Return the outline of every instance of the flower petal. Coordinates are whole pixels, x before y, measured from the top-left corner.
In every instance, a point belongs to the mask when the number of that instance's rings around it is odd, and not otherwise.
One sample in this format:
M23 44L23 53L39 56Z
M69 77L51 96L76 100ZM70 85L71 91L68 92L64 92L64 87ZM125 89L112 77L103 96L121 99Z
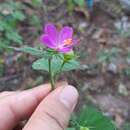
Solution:
M52 43L52 41L48 35L44 34L40 37L40 41L46 46L50 48L55 49L56 47L54 43L53 41Z
M73 33L73 29L70 27L67 26L65 27L60 31L59 38L59 44L63 44L63 41L69 38L72 38Z
M57 41L57 37L58 33L56 27L55 28L54 24L46 24L45 26L45 30L44 30L46 34L51 38L49 39L53 39L52 40L56 45Z
M72 47L67 47L65 48L66 47L58 49L59 52L64 53L70 52L72 49Z
M78 39L73 39L75 38L72 39L73 43L72 46L74 46L79 43L80 40Z

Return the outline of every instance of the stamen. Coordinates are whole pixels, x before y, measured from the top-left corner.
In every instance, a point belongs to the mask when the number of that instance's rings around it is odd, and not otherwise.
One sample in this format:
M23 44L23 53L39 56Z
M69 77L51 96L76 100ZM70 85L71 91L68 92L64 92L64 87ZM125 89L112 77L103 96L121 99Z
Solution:
M69 38L65 40L64 41L64 45L71 45L72 44L72 40L73 39Z

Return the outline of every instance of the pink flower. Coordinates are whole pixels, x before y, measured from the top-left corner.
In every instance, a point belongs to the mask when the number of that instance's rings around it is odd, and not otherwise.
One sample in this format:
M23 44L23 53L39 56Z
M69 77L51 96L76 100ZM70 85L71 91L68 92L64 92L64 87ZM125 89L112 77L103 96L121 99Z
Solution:
M72 50L73 47L76 43L77 45L77 40L74 40L73 37L73 28L66 26L62 28L58 33L58 31L54 25L52 24L47 24L45 27L44 31L44 35L43 33L41 37L41 42L47 47L55 50L59 52L66 53Z

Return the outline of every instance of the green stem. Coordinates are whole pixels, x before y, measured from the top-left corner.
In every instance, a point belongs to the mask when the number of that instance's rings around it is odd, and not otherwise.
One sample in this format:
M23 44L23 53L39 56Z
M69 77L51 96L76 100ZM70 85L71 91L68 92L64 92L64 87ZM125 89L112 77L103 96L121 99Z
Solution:
M55 81L56 81L58 77L58 76L61 72L63 68L65 63L66 63L64 60L59 70L55 75L55 79L54 77Z
M49 69L50 79L52 90L56 89L55 88L55 84L54 79L52 74L51 63L51 58L49 58L48 61L49 65Z

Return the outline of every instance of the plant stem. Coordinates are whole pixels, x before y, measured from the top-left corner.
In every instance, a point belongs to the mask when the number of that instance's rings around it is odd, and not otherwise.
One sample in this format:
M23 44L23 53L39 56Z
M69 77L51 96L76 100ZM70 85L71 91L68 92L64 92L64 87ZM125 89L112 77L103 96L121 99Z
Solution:
M51 58L49 58L48 61L49 67L49 71L50 79L52 90L56 89L55 88L55 84L52 73L51 62Z
M55 78L55 82L57 80L58 76L61 72L63 68L65 63L66 63L64 60L59 70L56 74L54 80Z

